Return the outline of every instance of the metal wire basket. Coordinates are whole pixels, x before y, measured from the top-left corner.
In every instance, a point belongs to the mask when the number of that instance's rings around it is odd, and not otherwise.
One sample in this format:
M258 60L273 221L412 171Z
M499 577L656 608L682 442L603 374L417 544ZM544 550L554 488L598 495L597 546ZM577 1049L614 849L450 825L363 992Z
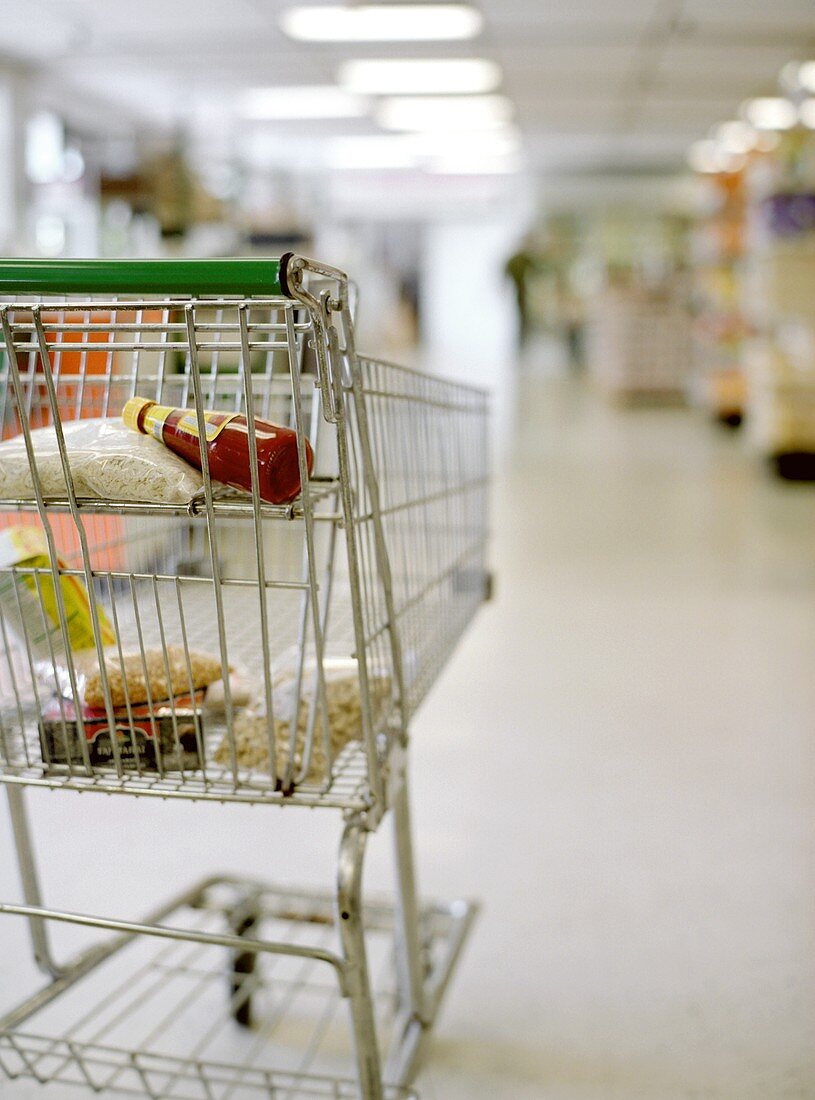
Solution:
M305 289L304 267L292 268L293 297L222 298L117 295L21 296L3 307L0 424L25 436L30 462L32 499L0 499L5 514L24 512L46 535L50 562L0 569L0 588L16 594L22 582L60 592L60 577L77 578L91 593L92 644L105 706L93 732L71 729L53 704L54 684L74 685L82 678L60 606L53 653L35 658L34 627L0 602L0 766L5 780L165 796L327 804L352 809L382 800L390 744L401 735L485 593L486 397L479 390L355 354L348 300L331 288L331 272L311 271L322 291ZM307 437L316 455L314 472L291 505L267 505L257 493L227 492L208 476L206 447L200 440L203 489L187 506L83 497L62 430L71 422L90 416L119 417L125 400L136 395L195 410L224 409L294 427L305 472ZM112 695L109 669L128 656L142 679L170 652L184 667L183 696L195 695L190 653L204 648L219 663L225 690L221 715L177 706L176 698L146 699L149 723L168 727L172 753L139 743L128 730L131 700ZM326 659L344 659L354 684L355 737L338 729ZM46 495L32 427L54 431L66 487L60 498ZM252 683L256 705L241 713L230 690L229 668L238 670ZM47 741L40 718L49 700L53 716ZM284 653L293 653L284 675L274 672ZM48 266L56 285L66 285L58 264ZM88 740L105 742L105 754L89 752ZM181 744L180 727L190 731L192 750ZM250 438L251 462L257 470L256 440ZM306 373L311 349L315 374Z

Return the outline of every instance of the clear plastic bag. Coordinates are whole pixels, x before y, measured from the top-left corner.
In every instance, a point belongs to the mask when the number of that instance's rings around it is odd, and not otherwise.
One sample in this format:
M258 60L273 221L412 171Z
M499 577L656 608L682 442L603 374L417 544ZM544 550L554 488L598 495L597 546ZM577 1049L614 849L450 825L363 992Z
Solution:
M298 701L298 673L301 653L296 646L283 653L273 665L273 700L275 711L275 744L278 775L283 776L289 762L292 720L297 713L297 728L294 751L295 774L302 769L312 704L317 685L317 662L313 654L308 654L303 662ZM332 759L336 760L345 747L362 736L362 711L358 662L351 658L325 658L323 662L326 702ZM269 769L268 728L265 703L260 699L236 716L232 733L227 732L213 757L218 764L229 765L231 758L230 738L234 739L235 758L239 767L261 771ZM326 781L328 774L324 738L320 718L315 716L313 741L305 782L316 783ZM384 673L369 674L369 687L374 708L374 724L382 717L391 695L391 679Z
M112 646L104 650L104 667L112 705L116 710L129 704L154 703L204 688L223 677L220 656L169 644L165 649L147 646L143 651L125 649L120 657L118 647ZM92 650L73 654L74 675L81 704L97 709L105 708L105 699L102 672L96 652ZM69 698L72 694L70 676L67 667L56 664L56 685L62 695Z
M202 488L203 482L201 474L153 438L132 432L117 418L97 418L64 422L63 431L75 493L78 497L165 504L187 505ZM30 499L34 498L34 484L23 434L0 443L0 500ZM31 434L39 477L45 498L64 498L68 492L54 427L35 429Z

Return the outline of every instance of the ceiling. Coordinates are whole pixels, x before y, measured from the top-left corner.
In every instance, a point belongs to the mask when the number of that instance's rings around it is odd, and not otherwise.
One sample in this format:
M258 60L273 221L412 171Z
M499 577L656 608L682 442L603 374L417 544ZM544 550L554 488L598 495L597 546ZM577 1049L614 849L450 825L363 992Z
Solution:
M812 0L575 0L483 0L484 32L475 42L432 45L302 45L289 42L276 27L276 16L292 0L138 0L31 0L13 6L5 0L2 10L2 50L10 59L36 66L38 95L63 105L80 104L112 128L135 119L165 125L196 111L223 123L240 88L257 85L331 83L340 60L368 56L482 56L498 60L504 72L504 91L514 100L529 162L537 172L671 169L681 162L688 143L734 113L743 97L775 91L778 71L790 59L815 55L815 5ZM371 122L332 122L331 133L373 130ZM325 133L325 124L309 124L317 135Z

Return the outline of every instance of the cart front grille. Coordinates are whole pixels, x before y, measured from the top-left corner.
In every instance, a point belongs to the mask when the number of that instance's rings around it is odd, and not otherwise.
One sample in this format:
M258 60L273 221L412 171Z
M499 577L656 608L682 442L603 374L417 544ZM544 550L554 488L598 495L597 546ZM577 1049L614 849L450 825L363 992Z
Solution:
M341 306L330 320L287 299L19 299L0 306L0 437L25 437L31 492L0 498L0 530L33 525L48 542L46 560L0 567L0 781L183 797L363 808L385 799L390 751L430 688L485 595L487 519L487 399L480 390L354 354L346 293L335 288ZM97 417L117 419L132 395L197 410L216 408L294 428L302 463L308 440L315 453L314 473L294 502L276 506L209 481L184 505L82 494L76 460L55 433L58 490L46 487L41 437L30 434ZM81 697L85 654L72 649L65 614L33 623L21 613L19 593L29 587L39 601L68 582L92 594L89 611L103 718L67 715L65 701ZM157 666L168 685L173 659L182 665L181 694L194 700L177 706L178 686L165 698L136 698L114 696L110 667L129 658L148 685ZM227 692L220 713L194 699L193 655L199 651L216 663ZM149 730L136 732L131 704L147 705Z

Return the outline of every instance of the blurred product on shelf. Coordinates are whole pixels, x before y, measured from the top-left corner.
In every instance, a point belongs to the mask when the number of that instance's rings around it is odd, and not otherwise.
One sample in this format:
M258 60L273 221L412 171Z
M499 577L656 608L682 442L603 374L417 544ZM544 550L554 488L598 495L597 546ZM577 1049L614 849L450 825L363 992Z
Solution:
M710 174L699 180L699 217L691 235L691 249L694 271L693 299L695 318L693 328L694 379L692 389L697 402L718 422L729 427L738 427L744 418L745 388L743 365L744 344L753 332L742 306L741 266L746 244L746 216L744 171Z
M690 322L682 279L670 279L658 287L649 287L634 279L624 277L615 279L590 302L588 326L588 363L591 377L608 396L623 401L684 400L690 359Z
M774 148L763 155L750 157L744 170L748 200L748 245L744 277L744 304L754 331L744 353L749 379L748 400L751 420L756 420L750 431L751 443L781 477L792 480L815 480L815 134L801 125L780 135Z
M788 325L779 331L775 339L756 339L751 342L746 359L749 384L750 424L750 440L780 476L788 480L815 480L815 332L806 326Z
M801 127L783 134L771 154L751 160L746 170L749 196L750 254L748 292L751 312L762 332L771 332L775 326L790 321L815 325L815 133Z

